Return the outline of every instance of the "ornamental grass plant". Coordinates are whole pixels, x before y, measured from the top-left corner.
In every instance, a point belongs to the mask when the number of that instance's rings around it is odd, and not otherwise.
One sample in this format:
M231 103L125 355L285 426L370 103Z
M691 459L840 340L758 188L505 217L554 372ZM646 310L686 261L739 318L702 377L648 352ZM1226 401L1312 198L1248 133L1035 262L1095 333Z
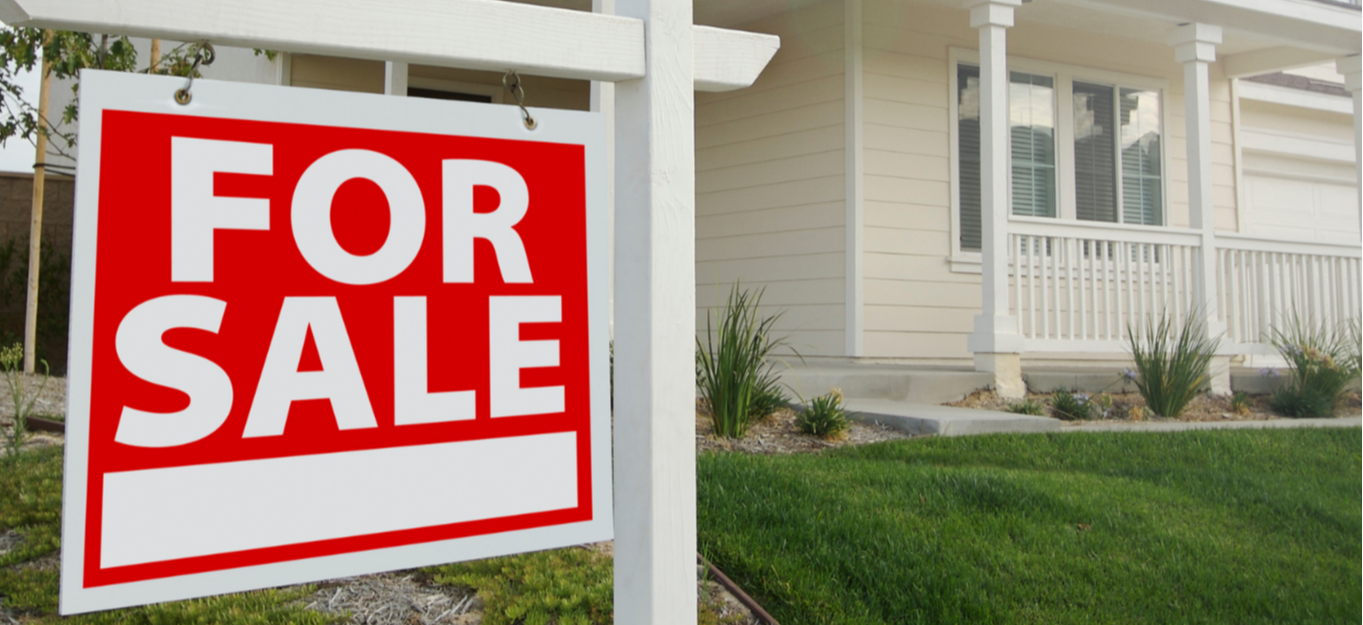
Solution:
M850 427L850 422L843 404L843 396L840 389L834 389L827 394L813 398L805 404L803 411L797 417L797 424L802 432L809 435L831 440L841 437Z
M1135 384L1143 397L1149 410L1158 415L1166 417L1177 417L1194 397L1203 390L1210 378L1210 364L1219 340L1207 336L1205 319L1200 311L1194 310L1177 327L1167 313L1161 314L1158 321L1147 319L1144 337L1140 338L1135 328L1128 325L1128 341L1135 363Z
M1062 389L1055 389L1052 393L1050 402L1053 413L1059 419L1068 421L1087 420L1094 418L1095 408L1087 395Z
M748 291L735 284L731 289L725 304L716 317L713 311L707 314L705 343L698 338L696 358L697 382L701 395L708 403L715 437L742 438L751 423L764 417L785 401L779 387L773 356L776 351L786 346L785 337L773 337L772 331L782 313L764 317L758 312L763 290Z
M1298 418L1332 416L1352 384L1360 379L1360 327L1357 319L1334 326L1304 318L1294 311L1286 328L1272 328L1272 342L1288 364L1289 377L1286 385L1273 393L1271 404L1274 410L1287 416Z

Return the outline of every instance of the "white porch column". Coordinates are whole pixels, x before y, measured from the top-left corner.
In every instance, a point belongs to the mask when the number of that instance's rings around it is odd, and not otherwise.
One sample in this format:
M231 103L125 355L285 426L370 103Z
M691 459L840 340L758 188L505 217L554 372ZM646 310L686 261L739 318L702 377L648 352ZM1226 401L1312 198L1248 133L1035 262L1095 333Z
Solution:
M1345 76L1345 87L1351 93L1353 102L1353 119L1355 131L1356 181L1359 186L1359 194L1360 209L1363 210L1363 121L1359 120L1363 112L1363 102L1361 94L1363 87L1363 56L1356 55L1337 59L1336 71ZM1359 222L1363 226L1363 219Z
M1006 58L1006 28L1013 26L1013 11L1023 0L966 0L965 6L971 10L971 25L979 30L980 69L982 275L982 313L975 318L974 331L968 339L968 347L974 355L976 370L993 372L995 390L1001 397L1022 398L1026 390L1021 377L1020 359L1022 342L1016 318L1009 315L1008 283L1008 244L1007 223L1009 218L1011 177L1009 151L1008 72Z
M1206 318L1207 331L1212 338L1224 335L1225 324L1220 315L1217 301L1215 224L1214 217L1211 157L1210 91L1208 65L1216 60L1216 46L1222 42L1221 27L1199 23L1180 25L1170 36L1169 42L1175 49L1175 59L1184 65L1184 85L1190 218L1191 228L1201 231L1202 237L1195 288ZM1211 391L1215 394L1230 394L1229 358L1218 356L1211 363Z
M614 430L615 536L614 621L626 625L694 625L697 621L695 398L695 287L694 32L691 0L616 0L616 15L643 19L645 47L645 77L616 83L616 261L615 388L630 390L616 395Z

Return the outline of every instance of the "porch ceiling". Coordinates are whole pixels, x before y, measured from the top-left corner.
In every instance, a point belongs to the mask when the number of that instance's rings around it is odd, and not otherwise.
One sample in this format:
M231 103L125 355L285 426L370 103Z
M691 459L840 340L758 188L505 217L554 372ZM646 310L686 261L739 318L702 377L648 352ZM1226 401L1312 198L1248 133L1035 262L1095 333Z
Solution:
M1314 0L1025 0L1015 15L1020 25L1032 22L1131 39L1165 43L1170 29L1181 23L1200 21L1221 26L1225 32L1223 45L1218 46L1218 56L1226 56L1285 48L1314 52L1323 60L1360 52L1363 47L1363 20L1358 9ZM729 28L828 0L693 0L694 21L698 24ZM514 0L527 3L591 11L591 0ZM960 8L964 0L896 0L904 3L953 8Z

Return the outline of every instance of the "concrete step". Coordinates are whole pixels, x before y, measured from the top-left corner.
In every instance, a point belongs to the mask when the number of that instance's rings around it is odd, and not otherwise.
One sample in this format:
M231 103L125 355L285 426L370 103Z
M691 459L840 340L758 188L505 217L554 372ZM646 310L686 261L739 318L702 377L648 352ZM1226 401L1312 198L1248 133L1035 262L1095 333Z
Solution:
M822 366L795 366L781 369L782 381L804 399L808 399L828 392L834 388L840 388L845 398L878 399L934 404L957 401L976 390L992 385L992 374L963 370L913 368L901 366L874 365Z
M1019 433L1051 432L1060 430L1060 421L1052 418L937 405L925 403L879 399L862 399L848 398L845 403L851 419L867 423L878 423L914 434L933 434L943 436L958 436L995 433Z

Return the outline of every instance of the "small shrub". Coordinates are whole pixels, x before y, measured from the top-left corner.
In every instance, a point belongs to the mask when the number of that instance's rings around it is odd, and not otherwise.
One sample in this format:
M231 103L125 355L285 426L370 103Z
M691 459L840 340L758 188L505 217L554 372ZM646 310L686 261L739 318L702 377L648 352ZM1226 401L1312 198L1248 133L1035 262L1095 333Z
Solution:
M1304 320L1294 313L1287 329L1274 328L1272 333L1274 345L1287 362L1289 370L1288 384L1273 393L1271 403L1274 410L1287 416L1298 418L1331 416L1347 392L1350 384L1360 378L1360 332L1357 320L1334 328Z
M1079 420L1087 420L1093 418L1094 408L1087 395L1076 393L1062 389L1055 389L1052 394L1050 402L1052 410L1057 418L1068 421Z
M10 395L14 413L12 427L5 431L6 458L12 463L17 456L28 436L27 420L31 415L34 403L51 378L44 373L40 388L30 396L24 386L24 376L22 369L24 354L23 344L15 343L0 350L0 366L3 370ZM47 364L43 362L44 369Z
M838 438L850 428L850 422L842 405L843 397L840 389L834 389L828 393L812 399L805 405L804 410L797 416L797 422L801 431L807 434L827 439Z
M1022 414L1036 416L1044 416L1045 412L1044 405L1033 400L1027 400L1020 403L1014 403L1009 405L1007 410L1011 413Z
M1193 311L1176 330L1168 315L1162 314L1158 322L1147 320L1145 341L1138 340L1136 329L1128 326L1128 341L1135 363L1135 383L1151 413L1167 417L1177 417L1191 400L1199 393L1209 380L1209 369L1218 341L1207 336L1205 321L1199 312Z
M697 337L696 365L700 394L708 402L715 437L741 438L753 420L759 402L774 403L771 394L778 384L771 355L786 344L784 338L772 338L771 331L781 314L761 318L758 313L762 291L751 293L735 284L718 316L718 328L712 328L713 315L707 313L706 341L703 345Z
M1231 400L1231 412L1240 416L1249 416L1251 413L1251 401L1249 397L1246 393L1242 392L1235 392Z

